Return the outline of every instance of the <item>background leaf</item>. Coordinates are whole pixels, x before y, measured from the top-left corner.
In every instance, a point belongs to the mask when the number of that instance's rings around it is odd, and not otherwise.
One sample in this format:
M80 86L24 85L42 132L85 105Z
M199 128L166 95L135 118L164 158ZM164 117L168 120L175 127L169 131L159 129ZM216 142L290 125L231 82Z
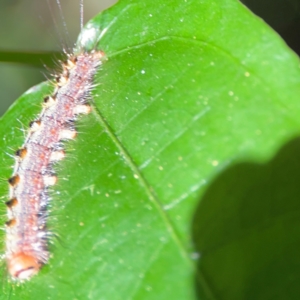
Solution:
M57 239L51 247L53 258L40 274L24 285L13 287L11 299L170 299L282 299L287 287L299 281L299 271L290 263L298 261L297 252L286 249L297 249L299 244L299 211L297 203L297 189L286 179L297 176L297 160L293 161L298 145L297 141L284 145L299 134L299 60L268 27L252 15L239 3L233 0L199 1L138 2L124 0L92 20L82 34L80 43L88 37L92 29L99 29L100 34L86 44L89 49L98 40L97 48L104 50L108 59L96 76L95 82L100 84L93 90L95 108L92 114L79 120L78 127L80 133L76 141L66 144L68 157L56 168L60 179L53 193L50 223L54 231L61 236L61 244ZM23 95L1 121L2 141L3 178L10 177L12 160L4 153L21 145L24 138L16 119L22 124L32 119L40 110L39 104L51 87L44 84ZM288 299L297 299L297 287L289 291ZM5 182L0 186L3 196L8 192ZM12 284L4 283L5 298ZM284 146L283 150L273 158L277 151Z
M71 49L76 41L80 28L80 8L79 1L60 1L60 8L55 0L23 0L21 1L0 1L0 79L1 98L0 105L0 115L2 116L4 113L17 97L32 86L37 84L49 77L57 66L57 61L61 58L62 50L67 47ZM87 21L97 13L114 4L117 0L84 0L84 20Z

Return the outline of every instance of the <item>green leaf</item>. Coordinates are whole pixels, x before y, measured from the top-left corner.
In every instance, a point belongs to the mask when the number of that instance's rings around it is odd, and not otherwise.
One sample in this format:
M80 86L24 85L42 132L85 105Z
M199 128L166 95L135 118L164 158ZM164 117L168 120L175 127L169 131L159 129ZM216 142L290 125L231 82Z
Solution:
M50 53L44 52L46 53L40 52L33 53L31 52L27 52L5 51L0 51L0 61L3 62L11 62L16 63L27 64L31 66L42 67L46 65L50 68L54 68L54 59L58 60L61 59L62 55L63 54L59 53L54 52Z
M95 81L93 113L80 119L78 125L79 137L66 145L68 157L56 167L59 179L52 196L49 228L61 237L50 246L53 258L32 281L19 285L3 282L4 298L10 293L13 299L196 299L298 299L299 270L291 262L298 262L300 218L297 197L296 179L286 180L297 176L299 142L287 143L299 135L300 85L299 59L291 52L277 35L235 0L202 1L172 0L163 2L123 0L91 21L82 34L79 43L90 50L95 44L106 53L107 59L97 74ZM19 129L38 113L41 100L51 89L46 83L25 93L1 120L2 178L9 178L11 171L12 159L6 154L24 143L24 133ZM7 187L4 181L0 187L2 194L7 195Z

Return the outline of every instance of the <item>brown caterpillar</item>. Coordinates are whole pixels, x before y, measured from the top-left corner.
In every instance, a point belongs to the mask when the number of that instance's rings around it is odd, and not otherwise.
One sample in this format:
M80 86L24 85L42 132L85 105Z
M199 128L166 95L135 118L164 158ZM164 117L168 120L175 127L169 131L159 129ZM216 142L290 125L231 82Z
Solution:
M65 157L62 140L74 139L77 133L73 125L78 115L90 113L91 107L88 103L94 75L101 64L101 60L104 56L103 52L96 50L75 55L70 55L66 62L62 64L62 73L54 79L55 88L53 94L44 98L43 109L37 119L30 123L30 129L23 145L16 153L16 160L12 177L8 180L10 186L9 199L6 203L9 219L6 223L6 251L5 255L8 271L12 278L18 280L26 280L37 274L42 266L48 262L50 256L47 243L49 235L47 224L49 198L48 191L49 187L55 184L57 180L53 167L54 163Z

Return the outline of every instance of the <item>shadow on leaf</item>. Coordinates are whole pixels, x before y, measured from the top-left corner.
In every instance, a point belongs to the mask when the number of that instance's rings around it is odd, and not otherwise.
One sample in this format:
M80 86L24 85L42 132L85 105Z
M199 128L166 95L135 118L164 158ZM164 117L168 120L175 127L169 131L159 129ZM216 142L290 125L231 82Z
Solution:
M268 164L241 163L233 166L222 172L209 187L197 208L192 225L193 240L196 248L200 255L197 267L198 273L203 276L216 299L245 299L249 300L286 299L299 299L300 291L300 257L299 253L300 245L300 137L285 145ZM206 299L201 281L194 279L199 299Z

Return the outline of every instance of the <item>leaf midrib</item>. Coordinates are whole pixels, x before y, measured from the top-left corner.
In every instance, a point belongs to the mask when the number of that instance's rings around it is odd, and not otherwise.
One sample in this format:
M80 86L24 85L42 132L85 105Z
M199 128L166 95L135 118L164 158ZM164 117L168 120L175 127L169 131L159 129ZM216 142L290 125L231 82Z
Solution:
M93 114L95 117L103 127L112 141L116 146L132 171L136 175L138 180L140 184L144 189L149 201L151 201L159 214L163 222L164 223L171 238L175 243L178 247L182 256L190 267L197 275L196 275L204 290L208 297L208 299L215 300L217 299L213 294L212 290L209 285L201 271L197 269L195 263L193 263L189 255L188 250L184 246L180 239L178 234L174 228L173 229L172 223L168 216L165 212L159 200L156 196L152 191L147 181L142 174L132 158L126 149L114 133L112 129L107 122L106 122L97 106L93 110Z

